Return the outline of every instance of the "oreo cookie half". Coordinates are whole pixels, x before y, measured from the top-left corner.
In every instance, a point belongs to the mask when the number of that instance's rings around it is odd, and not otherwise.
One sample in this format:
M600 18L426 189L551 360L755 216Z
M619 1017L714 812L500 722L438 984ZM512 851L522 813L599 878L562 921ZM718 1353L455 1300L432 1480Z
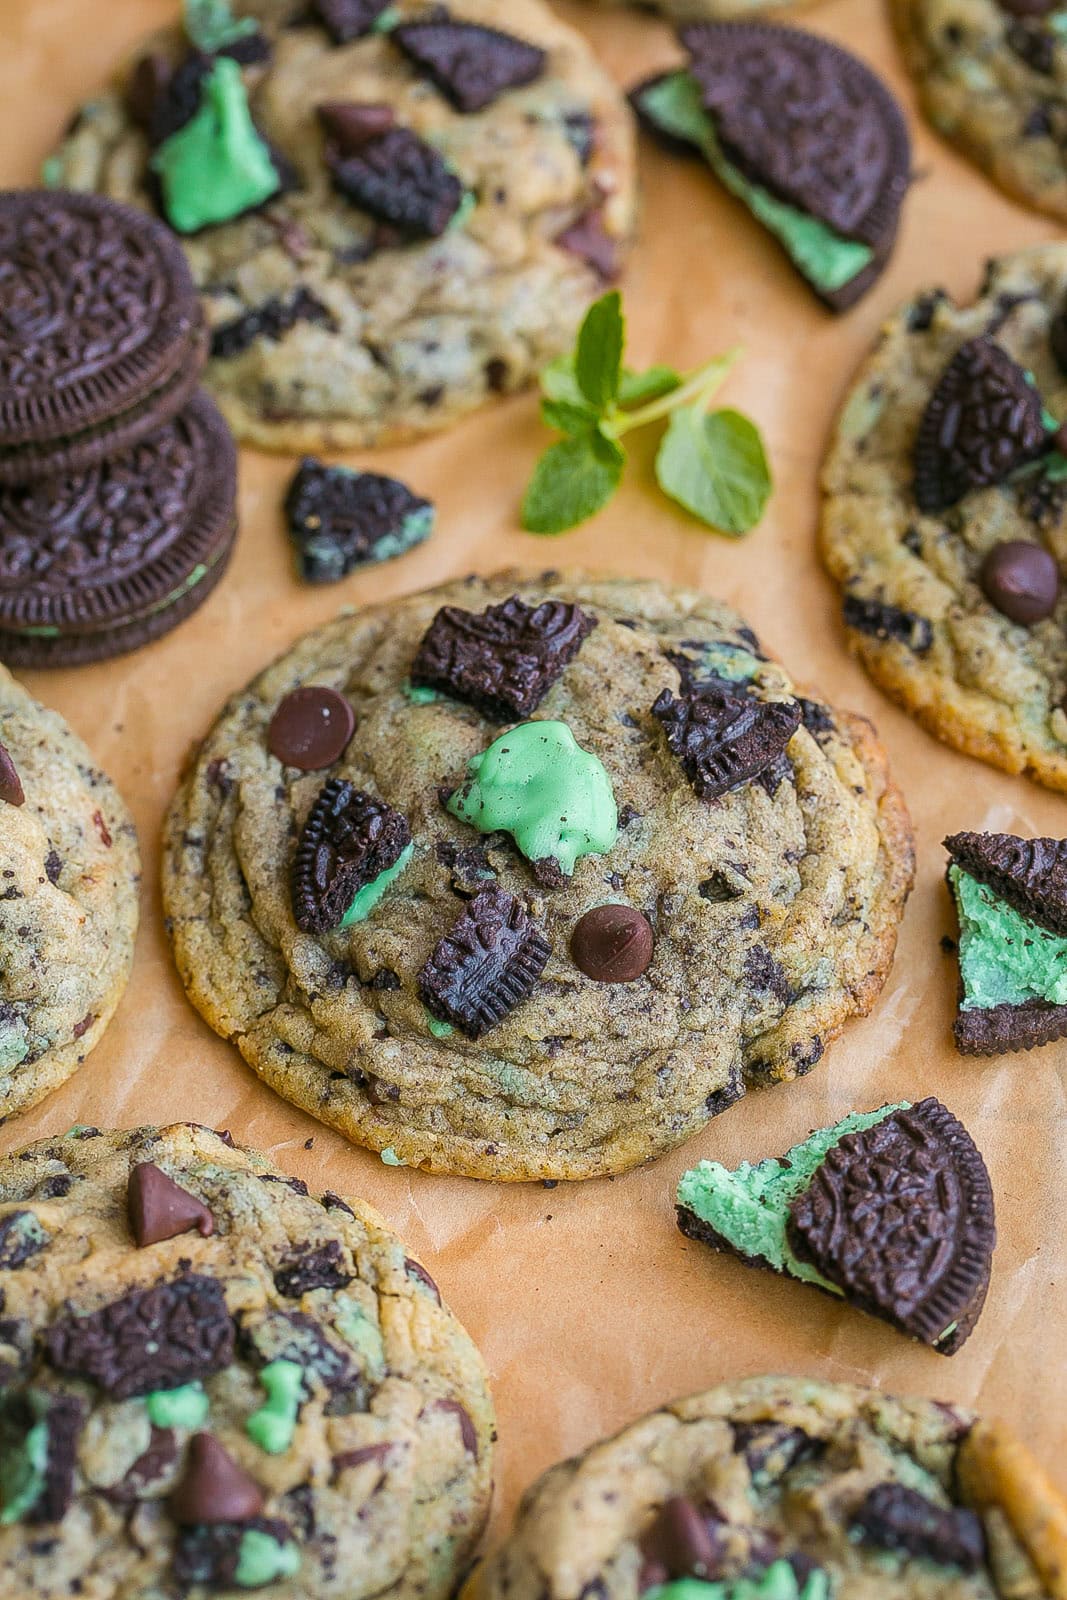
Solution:
M906 123L897 102L881 80L855 57L823 38L795 29L757 23L697 23L680 29L680 40L690 53L689 67L640 83L630 97L641 119L672 146L699 150L719 178L777 240L817 294L835 312L850 308L884 271L895 241L901 206L910 181L911 152Z
M96 195L39 191L0 193L0 484L21 484L81 472L161 428L190 400L207 357L207 333L183 250L170 232L141 212Z
M74 475L17 488L0 488L0 657L10 666L40 667L77 665L125 653L162 635L199 607L223 574L235 539L236 451L229 431L214 403L201 390L183 412L158 431L114 457Z

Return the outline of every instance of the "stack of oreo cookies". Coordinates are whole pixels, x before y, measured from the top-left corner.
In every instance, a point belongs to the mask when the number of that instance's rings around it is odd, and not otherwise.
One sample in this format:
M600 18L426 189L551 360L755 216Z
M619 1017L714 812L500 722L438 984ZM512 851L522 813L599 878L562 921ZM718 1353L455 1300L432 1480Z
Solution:
M200 605L225 571L236 533L236 453L229 430L211 399L197 386L207 355L207 338L193 282L180 247L168 231L141 213L97 196L27 191L0 194L0 659L13 666L70 666L127 652L167 632Z

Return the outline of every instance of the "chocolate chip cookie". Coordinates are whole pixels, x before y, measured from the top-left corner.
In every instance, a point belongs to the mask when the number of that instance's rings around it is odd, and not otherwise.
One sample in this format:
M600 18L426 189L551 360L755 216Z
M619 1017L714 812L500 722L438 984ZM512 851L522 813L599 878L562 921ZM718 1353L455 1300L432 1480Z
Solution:
M955 747L1013 773L1026 773L1053 789L1067 790L1067 603L1061 579L1067 499L1067 441L1058 420L1067 417L1067 247L1051 245L993 261L978 299L970 306L957 306L941 290L920 294L890 318L845 401L823 471L822 552L844 593L843 615L850 643L873 677L933 733Z
M568 344L589 303L619 266L633 227L635 174L631 119L623 98L577 33L556 20L541 0L457 0L446 10L413 0L391 5L319 0L302 9L256 0L234 26L207 35L195 25L152 38L105 92L87 105L45 173L52 185L99 191L157 210L181 234L213 336L207 382L240 439L269 449L316 452L392 442L443 427L495 395L516 390Z
M463 581L341 618L302 641L227 706L186 775L165 827L164 898L179 971L194 1004L276 1091L394 1163L494 1179L581 1178L622 1170L678 1144L756 1085L790 1080L813 1068L849 1016L869 1010L886 977L913 868L909 822L871 726L801 694L735 613L699 592L643 581L507 574Z
M1067 1594L1067 1505L1038 1464L1007 1430L956 1406L801 1378L758 1377L719 1387L662 1408L546 1474L526 1493L509 1538L468 1586L469 1600L560 1600L584 1592L621 1600L653 1595L659 1600L829 1600L1005 1600L1019 1596L1060 1600Z
M328 1193L319 1199L256 1153L234 1148L228 1135L184 1125L112 1133L84 1127L34 1145L0 1162L0 1277L5 1315L0 1327L0 1584L9 1600L93 1593L106 1600L263 1589L300 1597L383 1592L445 1600L480 1534L490 1497L493 1418L482 1361L425 1272L368 1206Z
M1067 104L1063 84L1067 60L1067 30L1055 0L893 0L891 7L907 64L916 80L924 109L935 128L976 162L997 184L1015 198L1061 219L1067 219L1067 170L1063 142L1067 126Z
M121 998L130 973L138 918L139 856L133 822L120 796L84 746L56 712L41 707L0 665L0 1119L36 1103L74 1073L98 1043Z

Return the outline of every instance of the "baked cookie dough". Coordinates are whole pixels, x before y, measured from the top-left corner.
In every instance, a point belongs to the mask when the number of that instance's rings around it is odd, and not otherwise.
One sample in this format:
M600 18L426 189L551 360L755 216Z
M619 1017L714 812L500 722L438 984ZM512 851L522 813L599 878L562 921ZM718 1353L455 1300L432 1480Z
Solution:
M1057 443L1057 422L1067 411L1067 342L1062 315L1067 288L1067 246L1052 245L993 261L975 303L958 307L940 291L918 295L889 319L846 399L823 471L822 551L828 568L844 590L844 616L851 644L874 679L940 739L1011 773L1026 773L1052 789L1067 790L1067 601L1059 578L1067 552L1067 460Z
M187 773L165 824L164 901L179 971L194 1005L278 1093L395 1163L492 1179L581 1178L623 1170L679 1144L754 1085L790 1080L812 1069L849 1016L868 1011L884 984L913 867L909 822L871 725L801 695L733 611L693 589L552 573L473 578L344 617L303 640L226 706ZM290 695L316 686L322 701L298 738Z
M1067 166L1063 143L1067 128L1067 35L1062 11L1046 0L892 0L892 9L907 64L918 85L923 108L935 128L976 162L1000 187L1015 198L1061 219L1067 219Z
M295 452L350 449L393 442L444 427L493 396L518 389L570 342L587 306L619 264L633 228L635 180L632 122L624 99L577 32L557 21L542 0L454 0L442 25L424 0L398 0L397 6L318 0L291 26L293 7L262 0L240 9L262 27L215 54L197 53L178 29L151 39L104 93L83 107L72 132L45 168L49 184L104 193L163 211L179 226L214 339L206 380L239 439L257 446ZM506 38L486 64L484 29ZM230 220L204 220L242 207Z
M234 1148L228 1135L186 1125L104 1133L85 1127L34 1145L0 1162L0 1276L5 1316L0 1332L0 1585L7 1600L83 1595L118 1600L177 1593L190 1600L260 1589L288 1600L392 1593L402 1600L442 1600L451 1593L481 1531L490 1498L493 1418L482 1361L425 1272L368 1206L327 1193L319 1199L254 1152Z
M118 792L59 714L40 706L0 664L0 1120L38 1102L75 1072L99 1041L120 1000L130 974L137 923L140 862L133 822Z
M1059 1600L1067 1594L1067 1504L1028 1452L1004 1429L954 1405L806 1379L765 1377L728 1384L662 1408L544 1475L524 1496L512 1532L467 1589L480 1600L565 1600L585 1592L625 1600L824 1600Z

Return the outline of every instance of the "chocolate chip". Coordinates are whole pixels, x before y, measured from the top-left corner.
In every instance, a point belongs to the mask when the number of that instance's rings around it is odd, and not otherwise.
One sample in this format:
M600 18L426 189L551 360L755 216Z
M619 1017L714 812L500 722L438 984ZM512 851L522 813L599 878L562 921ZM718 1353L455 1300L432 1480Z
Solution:
M589 978L602 983L631 983L643 976L652 962L654 938L650 922L640 911L625 905L607 904L591 909L582 916L573 930L570 948L576 966Z
M169 1500L170 1511L180 1525L189 1526L248 1521L262 1510L265 1498L263 1490L233 1459L217 1439L209 1433L201 1432L193 1436L189 1443L184 1472Z
M285 513L301 576L310 583L336 582L360 566L397 556L428 537L433 527L434 511L432 503L414 494L402 481L379 474L329 467L311 457L303 459L286 496Z
M322 685L307 685L290 692L279 702L268 728L267 741L270 752L282 763L305 772L324 769L338 761L349 743L356 726L356 719L349 701L336 690Z
M797 701L777 702L759 700L728 685L708 682L677 697L664 689L650 709L663 728L667 742L699 798L714 800L758 776L782 754L800 724L801 714Z
M1059 569L1054 558L1042 545L1022 540L1009 540L992 545L981 567L980 582L984 594L993 606L1012 621L1029 626L1050 617L1054 612L1060 593Z
M550 945L543 931L514 896L499 888L483 890L470 901L447 935L438 942L418 977L420 998L432 1016L454 1025L474 1041L499 1023L531 993L550 955Z
M880 640L901 643L920 656L928 652L933 642L933 628L929 620L879 600L851 595L844 597L843 618L846 626Z
M392 4L392 0L312 0L312 13L325 26L335 44L345 44L372 31L377 21Z
M318 1288L343 1289L352 1281L352 1275L345 1270L342 1257L342 1248L338 1240L331 1240L320 1246L305 1244L296 1246L274 1272L274 1282L279 1293L288 1298L300 1298L306 1293Z
M411 238L437 238L445 232L464 199L463 185L435 148L424 141L409 129L397 127L363 144L359 150L345 156L327 149L326 158L336 190L367 212Z
M333 101L319 104L315 110L325 135L341 156L347 156L358 150L370 140L387 132L395 125L395 113L392 106L383 102L365 102Z
M217 360L231 360L255 344L279 341L295 327L301 324L320 325L336 331L337 323L333 313L308 290L300 288L288 299L274 298L251 310L214 328L211 337L211 356Z
M214 1219L208 1207L152 1163L143 1162L135 1165L130 1171L127 1193L127 1205L130 1228L136 1243L141 1248L174 1238L195 1229L205 1238L214 1233Z
M493 28L471 23L454 21L447 17L401 24L390 31L390 38L417 68L424 72L460 113L482 112L507 90L531 83L544 72L546 53L523 40Z
M63 869L63 860L53 847L45 858L45 871L50 883L56 885Z
M411 833L405 818L382 801L354 788L347 780L331 779L323 788L313 806L299 840L292 868L292 903L296 924L307 933L324 933L338 927L350 909L358 893L396 863L411 843Z
M595 208L587 211L556 236L555 245L589 265L604 283L614 282L619 275L619 240L606 231L601 208Z
M663 1504L654 1522L641 1541L644 1557L662 1565L671 1579L690 1577L712 1580L720 1577L724 1552L721 1541L715 1539L708 1517L686 1496L673 1496Z
M503 721L529 719L598 623L574 604L549 600L532 607L516 595L477 614L450 605L439 610L421 642L411 668L412 685L435 688L474 706L488 717Z
M22 806L26 800L19 776L9 752L4 745L0 742L0 802L16 807Z
M865 1541L896 1553L974 1572L982 1566L985 1559L985 1538L981 1520L977 1513L967 1508L938 1506L920 1493L897 1482L885 1482L872 1489L855 1515L855 1523Z
M1044 837L1025 839L1010 834L962 832L945 838L944 843L954 862L972 877L989 886L1023 916L1035 920L1056 934L1067 935L1067 840Z

